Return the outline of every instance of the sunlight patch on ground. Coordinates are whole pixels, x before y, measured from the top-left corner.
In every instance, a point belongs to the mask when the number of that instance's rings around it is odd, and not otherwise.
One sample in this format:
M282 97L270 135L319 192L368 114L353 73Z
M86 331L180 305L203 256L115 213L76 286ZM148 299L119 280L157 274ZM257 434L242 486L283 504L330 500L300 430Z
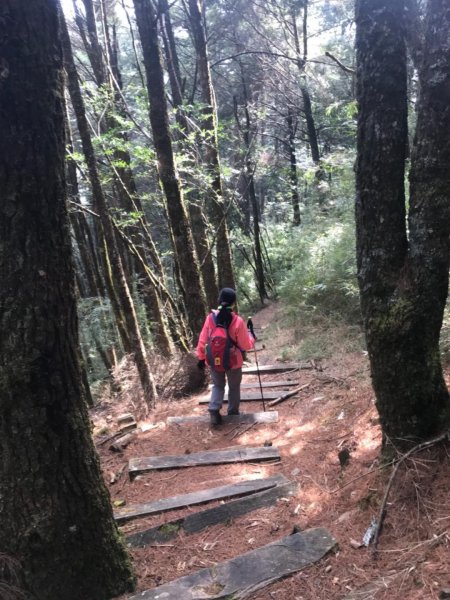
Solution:
M304 443L300 442L301 443L294 444L291 448L289 452L290 455L293 456L297 455L304 449L305 445Z

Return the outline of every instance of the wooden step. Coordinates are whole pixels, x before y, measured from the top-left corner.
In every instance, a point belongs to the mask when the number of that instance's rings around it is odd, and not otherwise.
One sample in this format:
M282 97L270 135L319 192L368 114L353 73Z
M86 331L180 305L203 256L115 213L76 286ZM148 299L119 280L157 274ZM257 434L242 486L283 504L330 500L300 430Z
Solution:
M130 478L138 474L153 470L157 470L197 466L234 463L259 461L274 460L280 460L279 450L274 447L243 447L238 448L199 452L190 454L161 456L138 458L132 458L129 462L129 470Z
M240 599L254 595L255 591L277 581L318 561L336 545L336 541L325 528L315 528L291 535L232 559L201 570L158 587L135 595L128 600L197 600L201 598L216 600L235 597Z
M275 476L263 479L256 479L184 494L140 504L131 505L114 512L114 517L117 522L123 522L138 517L162 513L171 510L185 507L220 499L229 498L235 496L243 495L271 488L281 483L286 483L287 479L281 475L275 475Z
M300 370L308 370L313 368L311 364L303 363L297 364L271 365L260 365L259 369L255 366L250 367L246 367L242 369L242 374L252 374L256 375L258 371L262 374L286 372Z
M250 392L241 394L240 402L249 402L253 401L262 400L262 396L260 391ZM264 400L273 400L284 394L289 392L289 390L265 391L263 389L263 396ZM199 404L208 404L210 401L210 395L202 397L199 401ZM225 394L223 402L226 403L228 402L228 394Z
M257 423L273 423L278 421L278 412L273 411L270 412L242 413L238 415L222 415L223 424ZM175 424L179 425L186 424L198 424L203 423L208 424L210 420L209 415L203 415L199 416L192 416L170 417L167 420L167 424L171 425Z
M262 381L261 384L263 389L267 388L280 387L286 387L298 385L298 382L293 380L283 380L279 381L268 382ZM246 383L241 383L241 389L245 389L258 388L260 387L259 380L254 382ZM228 388L226 385L225 390L227 394ZM209 384L209 388L212 389L212 384Z
M297 487L296 483L287 481L283 476L279 476L280 483L266 490L250 494L242 498L225 503L218 506L190 514L183 518L167 522L160 526L150 528L126 537L126 541L129 547L144 547L156 543L163 543L175 537L182 530L187 534L192 534L219 523L224 523L255 510L273 505L281 498L287 498L293 495ZM285 480L284 484L281 479Z

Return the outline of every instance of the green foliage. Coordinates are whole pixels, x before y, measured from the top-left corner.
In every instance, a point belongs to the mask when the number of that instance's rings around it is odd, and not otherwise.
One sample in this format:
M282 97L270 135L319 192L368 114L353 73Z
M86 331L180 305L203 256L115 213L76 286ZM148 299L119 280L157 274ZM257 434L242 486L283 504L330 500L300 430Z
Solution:
M79 300L77 306L78 310L80 342L83 356L86 364L89 381L93 382L109 376L106 367L98 353L98 344L107 354L110 349L120 347L120 344L117 332L110 302L106 299L99 297L97 298L87 298Z
M270 244L269 253L279 293L289 307L309 315L318 314L335 317L352 323L359 320L359 297L356 276L352 181L350 161L344 166L342 162L330 160L324 167L325 171L338 173L337 182L332 180L326 195L326 209L317 204L308 207L304 210L302 226L295 228L286 223L268 226Z

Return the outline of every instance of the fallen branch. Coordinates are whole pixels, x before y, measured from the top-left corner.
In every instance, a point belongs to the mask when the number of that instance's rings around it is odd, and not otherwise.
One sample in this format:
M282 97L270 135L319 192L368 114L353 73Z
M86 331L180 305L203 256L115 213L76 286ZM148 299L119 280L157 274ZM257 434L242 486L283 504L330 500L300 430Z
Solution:
M123 433L122 431L116 431L116 432L100 439L95 442L96 447L97 447L101 446L114 439L124 434Z
M257 422L255 421L243 429L239 431L236 431L232 437L230 438L233 439L245 433L251 429L251 428L257 424Z
M409 450L403 455L399 459L394 468L389 479L383 500L380 509L373 541L373 553L376 554L379 537L381 533L383 522L386 515L386 509L389 493L396 475L401 464L410 456L414 453L419 452L441 442L449 439L450 432L446 432L428 441L420 443Z
M312 382L312 381L309 382L293 390L280 396L267 404L268 408L278 404L295 395L300 391L308 387Z

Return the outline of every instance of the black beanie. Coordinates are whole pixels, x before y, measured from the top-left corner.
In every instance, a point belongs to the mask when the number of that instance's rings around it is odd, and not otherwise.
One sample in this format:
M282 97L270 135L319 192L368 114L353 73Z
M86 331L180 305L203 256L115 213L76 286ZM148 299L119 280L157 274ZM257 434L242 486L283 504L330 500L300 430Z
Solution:
M236 302L236 292L231 288L223 288L220 292L218 301L220 305L225 304L230 306Z

